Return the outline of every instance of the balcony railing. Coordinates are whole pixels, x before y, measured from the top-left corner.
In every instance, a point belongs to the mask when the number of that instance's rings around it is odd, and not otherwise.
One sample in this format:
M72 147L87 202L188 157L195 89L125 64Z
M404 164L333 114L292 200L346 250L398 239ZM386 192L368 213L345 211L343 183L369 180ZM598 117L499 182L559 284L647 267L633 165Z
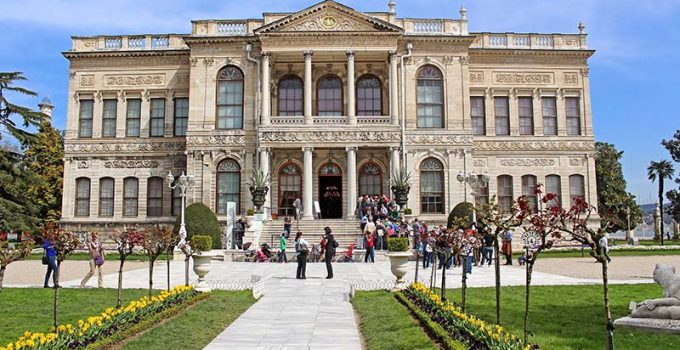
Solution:
M396 24L401 26L407 35L469 35L467 21L447 19L417 19L407 18L402 20Z
M181 35L172 34L168 35L145 35L123 36L77 37L73 39L73 44L72 51L101 51L105 50L109 51L122 50L154 50L177 49L188 49L183 40Z
M300 116L301 117L293 116L272 116L270 120L272 125L302 125L304 122L304 118Z
M582 50L587 49L586 35L574 34L527 34L505 33L477 33L475 42L471 46L472 48L517 49L568 50Z
M314 125L348 125L348 117L344 116L314 116L312 119ZM300 116L272 116L270 119L271 125L287 126L292 125L304 125L304 117ZM391 116L357 116L357 125L391 125Z

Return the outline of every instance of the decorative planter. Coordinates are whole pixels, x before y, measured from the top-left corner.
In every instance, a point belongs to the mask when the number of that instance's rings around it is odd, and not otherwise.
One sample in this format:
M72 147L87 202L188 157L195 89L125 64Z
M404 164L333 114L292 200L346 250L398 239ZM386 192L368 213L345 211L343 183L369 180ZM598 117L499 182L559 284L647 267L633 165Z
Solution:
M409 257L413 254L409 251L405 251L401 252L389 252L385 255L390 259L391 271L396 278L395 286L393 290L402 290L407 287L403 278L406 274L408 269L408 265Z
M410 190L410 186L392 186L391 188L394 194L394 198L396 203L401 207L404 208L408 201L408 194Z
M193 271L199 276L197 285L195 287L196 290L202 292L207 292L211 291L211 289L205 280L205 276L210 272L211 266L211 256L204 253L203 255L193 255Z
M251 193L253 205L255 206L257 212L260 212L261 207L263 206L266 200L266 196L269 190L268 186L261 187L257 187L251 186L249 189Z

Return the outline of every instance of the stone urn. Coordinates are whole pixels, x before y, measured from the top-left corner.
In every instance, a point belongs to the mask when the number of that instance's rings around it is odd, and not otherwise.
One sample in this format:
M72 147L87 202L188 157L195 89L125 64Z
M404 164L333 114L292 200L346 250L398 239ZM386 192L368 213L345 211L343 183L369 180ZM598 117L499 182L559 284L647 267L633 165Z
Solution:
M197 291L204 292L208 292L212 290L205 280L206 275L210 272L211 268L211 262L212 256L211 256L204 253L200 255L193 255L193 270L198 276L198 282L195 288Z
M394 290L402 290L407 287L403 278L406 274L408 269L408 265L409 257L413 254L409 251L391 251L385 254L390 259L391 273L396 277L396 281Z
M253 205L255 206L257 212L260 212L261 207L263 206L266 200L266 196L269 190L268 186L264 186L260 187L251 186L249 189L251 193Z
M401 207L404 208L408 201L408 194L410 190L410 186L392 186L391 188L394 194L394 199L397 204Z

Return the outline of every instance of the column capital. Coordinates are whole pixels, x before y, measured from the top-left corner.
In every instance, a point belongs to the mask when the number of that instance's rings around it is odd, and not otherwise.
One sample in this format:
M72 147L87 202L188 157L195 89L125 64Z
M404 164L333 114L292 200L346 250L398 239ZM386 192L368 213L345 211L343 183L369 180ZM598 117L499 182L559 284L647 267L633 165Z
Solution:
M263 51L262 50L261 55L263 59L265 58L267 59L271 58L272 54L271 52L267 51Z
M302 147L302 151L307 152L313 152L314 150L314 148L312 147Z
M355 57L356 51L354 50L348 50L347 49L346 54L348 58L348 59L352 59L352 61Z
M311 50L307 50L303 52L303 54L306 60L311 60L312 57L314 53L315 52Z
M390 146L390 151L394 152L395 151L400 151L400 146Z
M350 153L351 152L356 152L358 151L358 147L356 146L350 146L345 148L346 152Z
M399 58L396 50L390 50L389 49L388 54L390 61L395 61L395 63L398 59Z
M270 148L268 147L260 147L260 151L261 153L265 153L270 152Z

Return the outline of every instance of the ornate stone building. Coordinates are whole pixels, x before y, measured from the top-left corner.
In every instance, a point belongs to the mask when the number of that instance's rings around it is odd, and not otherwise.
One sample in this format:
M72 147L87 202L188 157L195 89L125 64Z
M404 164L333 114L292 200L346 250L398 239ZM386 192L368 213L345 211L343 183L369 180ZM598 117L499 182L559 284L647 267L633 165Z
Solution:
M583 24L576 34L469 33L467 11L461 8L459 19L418 19L397 17L393 0L387 12L362 13L333 1L325 1L296 13L265 13L261 19L192 21L192 34L73 37L73 47L63 55L70 61L70 73L62 222L73 227L172 221L179 210L180 198L168 188L165 177L170 171L176 176L185 170L197 179L188 202L200 201L214 209L221 221L226 219L226 202L235 202L241 215L252 206L246 183L257 163L271 177L271 188L265 208L273 214L287 214L296 195L303 199L306 219L312 219L315 200L319 202L323 218L352 218L358 195L389 194L389 175L402 164L413 172L409 206L418 217L440 221L460 201L483 201L496 194L503 204L522 194L531 194L536 183L545 183L549 192L558 192L565 207L570 197L581 196L596 204L594 149L587 59L595 52L587 47ZM490 175L488 188L475 193L456 179L460 172Z

